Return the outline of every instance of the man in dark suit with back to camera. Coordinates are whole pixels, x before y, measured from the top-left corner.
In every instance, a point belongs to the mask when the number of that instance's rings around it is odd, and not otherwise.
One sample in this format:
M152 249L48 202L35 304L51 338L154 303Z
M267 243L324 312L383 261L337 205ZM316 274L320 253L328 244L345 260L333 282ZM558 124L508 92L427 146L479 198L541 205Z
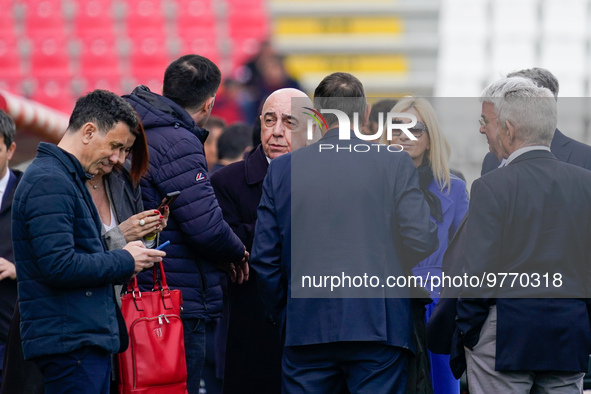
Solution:
M457 324L466 352L468 382L471 392L530 392L582 393L583 375L587 369L591 337L588 308L589 265L591 261L591 172L556 159L549 149L556 126L556 100L548 89L538 87L528 79L517 77L503 79L490 85L483 94L483 101L490 105L497 122L497 144L506 163L504 167L483 176L473 183L465 239L464 261L466 274L487 278L482 287L465 287L457 304ZM516 274L518 281L511 287L513 277L507 277L501 287L502 273ZM493 274L496 285L488 286Z
M328 129L323 126L323 136L318 142L271 160L263 186L263 195L258 209L253 248L253 268L259 276L259 287L263 301L278 323L285 340L282 373L282 392L376 392L405 392L407 357L413 351L411 310L408 288L392 290L378 285L374 288L343 286L331 294L331 287L317 288L302 286L304 275L321 272L360 278L365 273L378 276L383 285L388 274L400 276L435 250L437 246L436 227L429 219L428 207L419 188L417 171L408 155L379 144L372 145L359 138L332 113L323 112ZM315 90L314 99L315 110L340 110L353 124L355 117L360 121L355 130L360 130L367 121L369 111L362 83L350 73L334 73L324 78Z
M591 146L575 140L563 134L560 130L556 129L550 147L552 153L558 160L584 168L591 170ZM559 83L555 76L546 69L536 67L531 69L525 69L509 73L506 77L523 77L532 80L537 86L549 89L557 100L559 89ZM502 157L500 157L492 151L485 156L482 166L481 176L499 167L502 161Z

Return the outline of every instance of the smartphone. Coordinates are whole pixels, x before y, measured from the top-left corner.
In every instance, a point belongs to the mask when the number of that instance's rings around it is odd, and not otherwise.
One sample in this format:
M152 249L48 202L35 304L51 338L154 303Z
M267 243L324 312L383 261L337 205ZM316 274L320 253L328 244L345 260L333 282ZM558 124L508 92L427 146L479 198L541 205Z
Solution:
M170 244L170 240L168 240L157 247L154 249L158 250L161 250Z
M169 206L177 199L180 194L180 191L175 191L173 192L167 193L166 197L157 209L159 211L162 213L165 206Z

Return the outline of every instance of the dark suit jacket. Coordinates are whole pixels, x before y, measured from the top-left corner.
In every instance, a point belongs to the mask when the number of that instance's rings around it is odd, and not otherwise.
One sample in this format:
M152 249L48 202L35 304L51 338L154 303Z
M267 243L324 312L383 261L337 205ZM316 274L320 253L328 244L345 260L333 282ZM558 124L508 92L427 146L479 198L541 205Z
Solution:
M591 146L580 142L566 136L557 129L556 130L551 145L551 151L558 160L584 168L591 170ZM481 176L497 168L501 164L496 157L491 151L485 157L482 165Z
M278 330L268 317L258 291L256 271L251 270L249 281L240 284L229 284L229 307L230 315L225 356L224 383L224 392L232 393L247 392L280 392L282 346ZM261 144L246 154L244 160L225 166L211 175L211 182L225 220L242 241L249 252L251 251L257 214L257 209L262 193L262 184L269 165Z
M339 141L338 130L329 130L319 142L272 160L263 185L263 195L259 206L251 264L260 276L259 284L263 300L285 330L285 346L293 346L348 341L372 341L413 350L411 337L412 327L409 298L292 298L293 289L300 280L297 273L305 263L307 267L332 267L333 272L348 271L347 262L356 262L361 266L380 267L381 271L401 275L408 269L431 254L437 248L436 225L429 220L429 209L419 188L417 172L408 155L375 150L364 153L347 152L346 146L366 143L352 136L350 141ZM339 146L340 150L318 152L320 144ZM292 283L292 267L296 273Z
M11 170L6 190L3 196L2 203L0 210L0 239L3 239L0 243L0 256L14 263L14 259L12 243L12 236L11 215L13 198L16 187L22 175L21 171ZM7 336L15 306L17 295L17 282L8 278L0 281L0 343L6 344Z
M551 285L554 272L562 274L562 285L559 294L564 295L567 290L579 290L570 298L504 298L524 294L521 287L510 288L507 284L500 290L479 292L470 288L463 290L463 298L458 300L458 327L462 334L464 345L471 348L478 342L480 329L489 312L489 304L496 302L498 315L497 330L496 370L530 370L587 371L591 341L591 331L586 300L590 278L591 252L591 172L559 161L548 151L537 150L522 154L507 166L483 176L473 183L466 233L464 258L468 275L504 272L549 273ZM543 285L528 294L532 297L548 294L555 287ZM488 298L471 298L477 295Z

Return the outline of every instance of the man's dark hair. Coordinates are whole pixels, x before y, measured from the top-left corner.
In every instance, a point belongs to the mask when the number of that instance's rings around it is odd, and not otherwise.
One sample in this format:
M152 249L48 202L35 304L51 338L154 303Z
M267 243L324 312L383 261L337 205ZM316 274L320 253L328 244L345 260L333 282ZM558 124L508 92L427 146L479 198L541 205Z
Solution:
M103 90L95 90L78 99L69 120L68 131L73 132L79 130L85 123L92 122L96 124L100 132L106 133L114 127L119 122L126 124L132 132L138 128L138 118L134 109L123 99L117 95L111 92Z
M535 68L521 70L512 72L506 75L508 78L513 77L522 77L527 78L531 80L539 87L543 87L549 89L553 94L556 99L559 91L559 83L556 77L549 71L543 68L533 67Z
M252 127L247 124L242 122L238 122L227 127L220 136L217 142L218 160L226 159L233 160L241 158L246 148L251 146L252 136Z
M193 54L189 54L181 57L170 64L167 68L164 75L163 90L163 96L167 97L189 112L194 111L209 98L215 96L221 82L221 73L218 67L210 60L204 57Z
M7 113L0 109L0 135L4 138L4 143L8 149L14 141L16 132L16 128L15 124L13 120Z
M314 94L314 106L317 110L326 109L335 109L344 112L349 118L352 124L354 117L354 113L358 113L359 119L359 126L362 127L365 119L366 103L365 93L362 83L352 74L340 72L336 72L325 77L316 88ZM338 123L337 117L332 114L322 114L329 127Z
M391 110L398 101L399 100L393 99L382 99L374 104L371 109L369 117L369 121L374 123L378 123L379 119L379 113L383 113L385 114L391 111ZM383 120L385 122L387 117L384 115Z

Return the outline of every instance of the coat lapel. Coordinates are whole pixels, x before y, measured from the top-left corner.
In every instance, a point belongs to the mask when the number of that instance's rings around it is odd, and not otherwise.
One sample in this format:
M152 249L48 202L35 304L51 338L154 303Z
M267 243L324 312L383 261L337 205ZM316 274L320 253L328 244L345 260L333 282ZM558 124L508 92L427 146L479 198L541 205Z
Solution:
M249 185L253 185L262 182L264 179L269 165L261 145L259 143L258 147L251 151L245 160L245 171L246 183Z
M16 186L17 178L15 174L11 170L8 181L2 200L1 208L0 213L4 213L10 210L12 206L12 202Z

